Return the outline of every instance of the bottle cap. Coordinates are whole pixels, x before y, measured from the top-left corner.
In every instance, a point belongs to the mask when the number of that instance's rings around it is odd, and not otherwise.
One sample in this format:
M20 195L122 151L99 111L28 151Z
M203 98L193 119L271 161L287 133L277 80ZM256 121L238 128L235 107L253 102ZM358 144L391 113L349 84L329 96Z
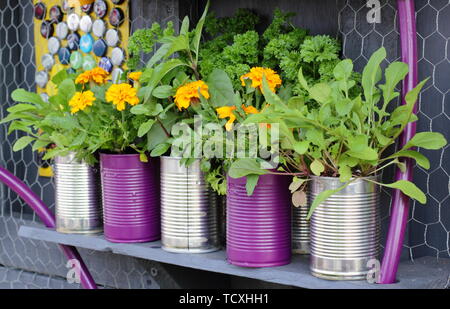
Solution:
M55 37L50 37L48 41L48 47L49 53L53 55L57 53L58 53L59 50L61 46L60 40L59 39Z
M123 50L119 47L117 47L112 50L111 57L112 64L116 66L120 66L123 62L125 58L125 54Z
M70 8L68 0L63 0L62 2L62 6L61 4L63 12L65 12L65 13L69 12Z
M81 6L81 10L85 13L87 14L91 13L93 6L92 2L91 4L86 4Z
M79 48L80 42L80 36L78 35L79 34L75 32L70 34L69 34L67 38L68 43L67 46L70 50L76 50Z
M58 23L62 21L63 19L63 13L61 9L58 5L54 5L56 6L51 7L49 12L50 18L53 22Z
M100 38L103 37L106 31L106 26L104 21L100 19L98 19L94 21L92 31L94 35Z
M40 19L38 20L42 20L45 18L46 14L46 7L44 3L40 2L39 2L35 4L34 9L34 14L35 18Z
M44 71L41 71L37 72L35 77L35 81L38 87L43 88L45 88L47 84L49 79L48 74L48 73Z
M93 46L93 51L96 56L101 57L105 56L107 50L107 46L104 40L102 39L100 39L96 41Z
M110 73L112 70L113 66L111 60L107 57L102 57L99 63L99 67L103 68L106 71Z
M69 30L68 26L66 22L61 22L57 24L56 29L56 35L59 39L63 40L66 39L67 36L69 32Z
M78 70L76 69L80 69L83 65L83 57L81 53L82 52L77 51L73 51L70 57L70 63L72 68Z
M120 68L115 68L112 72L112 81L114 84L118 84L126 82L123 78L124 71Z
M103 18L107 13L108 8L107 3L103 0L96 0L94 4L94 11L98 18Z
M83 70L88 71L86 70L90 70L96 67L96 61L92 55L90 54L86 55L85 55L83 59Z
M41 25L40 32L43 38L48 38L52 36L54 32L54 28L52 22L48 20L44 20Z
M119 39L120 40L118 31L114 29L109 29L106 33L105 38L107 45L111 47L115 47L119 43Z
M82 36L80 40L80 49L85 53L90 53L92 50L94 42L94 40L91 34L86 34Z
M119 8L114 8L111 12L109 16L109 20L111 25L115 27L117 27L121 25L124 20L124 15L123 11Z
M55 63L55 61L53 55L49 54L44 54L41 58L41 62L45 70L50 71L53 67Z
M82 17L80 21L80 30L86 33L87 33L91 32L92 28L92 20L90 16L86 15Z
M59 59L61 64L65 65L69 64L70 60L70 56L71 56L69 49L65 47L64 47L60 49L58 53Z
M112 0L112 3L118 5L118 4L122 4L123 2L123 0Z
M80 17L75 13L71 13L73 14L69 14L67 18L67 22L68 26L71 31L77 31L79 26L80 21Z

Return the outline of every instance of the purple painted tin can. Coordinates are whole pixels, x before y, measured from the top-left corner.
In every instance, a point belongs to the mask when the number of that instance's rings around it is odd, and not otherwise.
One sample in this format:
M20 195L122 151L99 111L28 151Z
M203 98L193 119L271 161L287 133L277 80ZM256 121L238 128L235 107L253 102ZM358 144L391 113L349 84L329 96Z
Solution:
M275 175L261 175L252 196L248 196L246 190L246 177L235 179L227 176L227 256L228 262L234 265L246 267L269 267L289 264L291 260L291 223L290 194L288 190L288 177Z
M138 154L128 154L124 155L112 154L100 154L100 161L104 219L104 233L105 237L108 241L121 243L131 243L153 241L160 239L160 225L159 168L158 160L153 159L146 163L141 162Z

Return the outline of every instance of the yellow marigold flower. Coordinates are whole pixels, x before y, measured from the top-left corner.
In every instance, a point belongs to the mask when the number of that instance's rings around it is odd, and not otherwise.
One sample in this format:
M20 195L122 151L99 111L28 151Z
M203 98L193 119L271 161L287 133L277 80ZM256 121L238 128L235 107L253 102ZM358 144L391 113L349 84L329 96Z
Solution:
M99 67L98 67L91 70L86 71L78 76L76 80L75 81L76 84L84 84L88 83L92 81L98 84L104 84L106 81L109 74L107 71Z
M133 106L139 104L139 99L137 96L137 90L130 85L125 83L120 84L113 84L107 91L105 97L107 102L111 102L115 105L117 110L121 111L125 110L127 103Z
M128 76L130 79L137 82L141 78L142 74L142 72L130 72Z
M210 95L208 91L208 85L199 79L199 81L191 82L178 88L175 97L175 103L179 110L186 109L189 107L192 102L197 102L200 98L200 93L204 98L209 99Z
M259 88L263 92L263 76L265 76L267 80L269 87L273 93L275 92L277 87L281 86L282 81L279 75L273 70L269 68L257 67L253 67L250 72L240 77L241 83L242 81L242 86L245 86L245 80L249 78L252 82L252 88Z
M236 106L226 106L218 108L217 107L216 111L220 119L229 118L225 126L226 130L229 131L232 129L234 121L235 121L236 117L233 112L234 111L236 110Z
M75 94L69 102L69 106L71 107L71 112L72 114L76 113L81 110L81 111L85 110L87 106L92 106L95 99L94 93L91 91L86 91L84 92L76 92Z
M90 71L91 76L91 80L97 83L98 84L104 84L107 80L109 73L105 70L102 68L98 67L93 69Z

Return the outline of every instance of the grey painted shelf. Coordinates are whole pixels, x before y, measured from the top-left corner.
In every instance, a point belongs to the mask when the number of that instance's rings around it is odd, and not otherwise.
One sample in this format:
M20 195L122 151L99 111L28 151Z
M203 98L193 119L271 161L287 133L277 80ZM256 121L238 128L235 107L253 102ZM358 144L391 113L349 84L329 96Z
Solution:
M370 284L364 281L329 281L316 278L309 274L308 263L308 258L304 256L294 256L291 264L285 266L269 268L243 268L227 264L225 252L221 251L204 254L184 254L170 253L163 250L159 241L139 244L121 244L108 242L101 236L88 236L65 234L58 233L54 230L40 227L21 226L18 234L22 237L49 242L75 246L81 248L113 253L196 269L256 279L268 282L304 288L341 289L347 288L356 289L387 289L422 288L443 288L448 287L450 279L450 259L423 258L414 261L401 264L398 277L401 282L391 285Z

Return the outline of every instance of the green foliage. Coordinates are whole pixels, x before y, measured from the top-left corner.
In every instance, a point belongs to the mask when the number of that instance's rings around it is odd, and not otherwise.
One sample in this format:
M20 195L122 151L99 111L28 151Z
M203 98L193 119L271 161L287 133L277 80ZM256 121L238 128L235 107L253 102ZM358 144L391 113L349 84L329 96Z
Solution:
M419 94L427 80L423 82L405 96L406 104L389 113L387 106L400 95L394 90L409 72L406 64L395 62L390 64L383 74L380 66L386 57L386 51L382 48L373 54L364 70L362 77L362 94L352 98L352 88L357 87L358 83L354 78L353 65L351 60L339 61L332 71L333 77L330 81L311 82L304 76L303 68L299 70L298 78L300 86L306 93L304 104L292 105L270 92L264 79L264 97L272 105L261 114L248 120L264 122L269 118L280 123L282 138L281 146L287 161L291 162L294 168L302 170L306 166L309 171L318 176L340 177L343 187L337 190L321 193L313 204L313 209L324 200L344 187L354 179L375 175L392 164L404 168L401 158L413 158L422 168L429 168L430 164L425 156L411 149L418 146L427 149L439 149L445 146L447 142L441 133L427 132L417 133L403 148L389 156L385 154L386 149L396 141L408 123L417 119L412 113ZM425 196L413 183L403 181L392 184L380 184L389 187L399 189L405 194L423 203L425 202ZM311 52L307 52L310 61L320 60ZM334 60L332 56L321 55L328 61ZM379 84L384 78L385 84Z
M130 69L134 70L138 68L142 54L147 54L152 53L157 43L160 39L164 37L173 35L175 31L172 22L168 22L164 30L159 23L154 22L150 28L140 29L136 30L133 34L129 39L127 48L130 55L130 57L127 64Z

